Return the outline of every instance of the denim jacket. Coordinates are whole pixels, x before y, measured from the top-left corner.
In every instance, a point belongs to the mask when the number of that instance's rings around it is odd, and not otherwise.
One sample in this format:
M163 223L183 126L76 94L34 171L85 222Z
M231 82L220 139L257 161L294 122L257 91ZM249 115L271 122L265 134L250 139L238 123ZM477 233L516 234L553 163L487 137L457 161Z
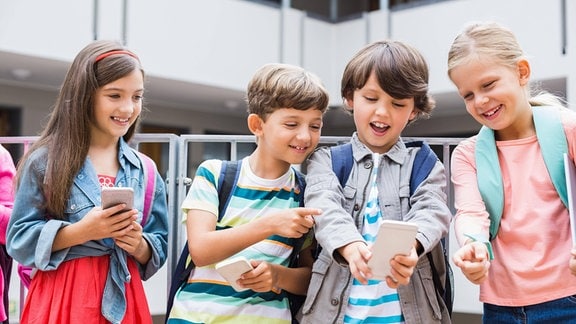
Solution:
M336 249L356 241L363 241L361 230L364 221L363 210L368 195L371 171L373 167L370 150L364 146L355 133L352 139L354 165L346 184L343 189L332 169L330 150L325 147L320 148L312 154L308 161L306 179L305 206L322 208L323 214L315 218L315 235L322 249L318 258L314 263L306 300L298 316L302 323L342 323L348 303L349 294L353 279L346 261ZM424 249L415 268L409 284L398 288L402 312L407 324L426 323L450 323L450 317L440 298L436 296L430 263L425 253L432 251L435 260L443 260L440 239L447 235L452 215L447 205L447 197L445 193L446 179L442 163L438 161L428 177L410 197L409 179L415 155L419 148L407 148L400 139L382 158L380 167L379 198L383 216L387 219L408 221L418 224L419 231L416 237Z
M31 154L27 160L20 178L19 186L15 196L15 202L7 233L7 248L10 255L19 263L45 271L55 270L62 262L87 256L110 255L110 267L103 295L102 310L103 316L112 323L120 323L126 310L125 283L131 280L127 265L127 253L113 243L111 239L92 241L55 252L51 251L54 240L60 228L79 221L93 208L101 205L101 184L88 157L79 172L75 177L63 220L51 218L42 207L45 200L42 192L47 162L47 148L41 148ZM166 194L164 182L156 170L156 185L150 214L143 229L143 237L147 240L152 251L151 259L144 265L137 263L142 280L146 280L159 270L166 260L168 227ZM139 210L139 219L141 219L145 192L144 167L136 153L121 138L118 155L120 169L116 177L116 186L128 186L134 188L134 208Z

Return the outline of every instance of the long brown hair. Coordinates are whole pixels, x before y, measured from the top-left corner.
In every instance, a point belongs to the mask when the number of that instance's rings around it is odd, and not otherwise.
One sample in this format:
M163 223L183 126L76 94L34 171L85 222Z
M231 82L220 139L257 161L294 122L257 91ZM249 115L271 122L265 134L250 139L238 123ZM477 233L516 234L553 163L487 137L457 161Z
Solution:
M43 147L47 149L47 164L45 177L42 190L45 198L45 209L51 218L62 219L74 178L81 168L87 156L91 140L90 128L94 120L94 97L97 89L107 84L126 76L135 70L139 70L144 74L139 60L133 55L120 54L108 56L102 59L96 60L100 55L114 51L128 51L118 42L101 40L90 43L78 53L68 71L46 125L39 138L31 147L20 162L17 177L17 185L25 160L36 150ZM139 117L123 137L127 142L134 135L139 121Z

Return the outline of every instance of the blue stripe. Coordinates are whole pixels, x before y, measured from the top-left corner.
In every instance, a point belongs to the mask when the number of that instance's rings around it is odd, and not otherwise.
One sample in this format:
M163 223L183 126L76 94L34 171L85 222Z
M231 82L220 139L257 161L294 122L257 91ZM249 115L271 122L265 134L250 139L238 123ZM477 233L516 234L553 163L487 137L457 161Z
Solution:
M288 191L282 189L278 191L270 190L272 191L267 191L257 190L245 188L238 186L234 192L234 196L240 197L247 200L254 201L261 201L264 203L269 203L270 200L275 199L286 200L295 199L293 191Z
M279 295L273 292L269 292L259 293L249 289L244 291L238 292L230 286L213 283L194 282L192 283L186 283L180 290L191 293L195 293L208 294L218 296L231 297L243 299L253 298L257 298L261 299L265 301L281 301L287 296L283 289Z
M213 184L216 184L215 180L214 175L211 171L202 165L200 165L196 173L196 176L204 177L206 180Z
M169 324L201 324L203 323L194 322L182 319L170 318L169 318L166 323Z
M359 319L353 318L349 316L345 316L344 319L344 323L357 324L388 323L399 323L404 321L404 320L403 316L399 316L377 317L369 317L365 319Z
M349 302L351 305L358 306L374 306L383 304L396 301L399 301L399 297L397 293L395 294L385 295L380 297L377 299L355 298L349 298Z

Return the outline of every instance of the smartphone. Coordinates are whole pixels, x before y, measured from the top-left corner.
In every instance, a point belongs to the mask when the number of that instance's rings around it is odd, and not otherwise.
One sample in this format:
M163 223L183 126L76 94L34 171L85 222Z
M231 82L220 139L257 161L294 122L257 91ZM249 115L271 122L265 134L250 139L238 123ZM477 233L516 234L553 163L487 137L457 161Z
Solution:
M133 188L129 187L103 187L101 193L101 198L102 208L105 209L122 203L126 204L126 208L123 210L131 210L133 207L134 197L134 193Z
M387 276L391 276L390 260L397 254L409 255L411 250L414 245L416 235L418 231L418 225L402 221L384 220L381 225L375 241L372 247L372 256L368 262L368 266L372 269L373 279L384 280Z
M249 271L253 270L253 268L249 261L244 257L240 256L224 260L216 264L215 267L216 271L225 279L226 279L235 290L239 292L246 290L249 288L240 287L236 282L240 277L243 274Z

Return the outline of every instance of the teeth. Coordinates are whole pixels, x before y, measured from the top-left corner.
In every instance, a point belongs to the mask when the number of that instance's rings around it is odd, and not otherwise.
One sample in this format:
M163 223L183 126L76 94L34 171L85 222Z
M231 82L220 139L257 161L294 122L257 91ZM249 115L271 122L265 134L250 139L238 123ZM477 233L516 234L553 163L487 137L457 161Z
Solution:
M385 128L386 126L386 124L378 122L374 122L372 123L375 127L380 128Z
M291 146L294 148L298 150L304 150L307 148L303 147L297 146Z
M483 114L488 117L489 117L493 115L498 111L500 107L497 108L489 112Z
M128 119L122 119L117 117L113 117L114 120L121 122L127 122L130 120Z

